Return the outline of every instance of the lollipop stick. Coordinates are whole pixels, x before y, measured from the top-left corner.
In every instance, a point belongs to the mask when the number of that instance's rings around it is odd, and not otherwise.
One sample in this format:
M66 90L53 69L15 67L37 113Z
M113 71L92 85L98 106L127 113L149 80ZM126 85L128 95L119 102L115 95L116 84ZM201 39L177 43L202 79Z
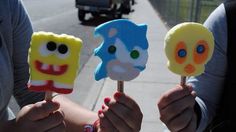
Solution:
M181 76L181 80L180 85L183 87L187 86L186 85L186 76Z
M45 96L45 100L48 101L52 100L53 97L52 94L54 92L50 91L46 91Z
M118 81L117 84L117 88L118 92L119 92L123 93L124 91L124 82L122 81Z

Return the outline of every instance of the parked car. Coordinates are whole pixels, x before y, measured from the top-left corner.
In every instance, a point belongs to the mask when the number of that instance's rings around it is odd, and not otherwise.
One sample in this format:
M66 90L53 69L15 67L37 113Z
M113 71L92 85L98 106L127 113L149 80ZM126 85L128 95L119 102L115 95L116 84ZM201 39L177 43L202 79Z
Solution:
M78 7L78 17L80 21L84 21L87 13L91 13L92 15L92 16L96 17L102 14L109 15L113 17L114 18L121 18L123 14L128 14L131 12L131 8L133 1L134 0L75 0L75 5L77 9Z

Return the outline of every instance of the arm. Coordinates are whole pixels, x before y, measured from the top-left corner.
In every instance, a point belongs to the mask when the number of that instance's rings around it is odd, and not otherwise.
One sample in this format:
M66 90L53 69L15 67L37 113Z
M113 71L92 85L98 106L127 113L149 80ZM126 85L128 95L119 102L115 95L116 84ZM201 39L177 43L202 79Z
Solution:
M13 93L19 105L22 107L28 104L34 103L38 101L43 100L44 96L44 93L40 93L31 92L27 89L27 85L29 74L29 69L27 59L28 55L28 51L32 33L32 28L31 23L27 14L20 0L12 0L10 4L11 12L13 35L13 55L12 60L13 58L14 78L14 88Z
M225 11L224 6L222 3L209 17L206 21L204 25L212 32L215 38L215 46L213 55L211 60L210 60L206 66L205 72L201 75L197 77L193 77L189 78L188 83L194 87L192 88L196 91L198 98L197 96L196 101L200 107L201 111L200 123L199 126L198 130L201 131L205 129L206 127L211 121L215 115L216 110L218 109L220 97L223 89L224 81L226 72L227 62L226 52L227 46L227 25Z
M97 114L84 108L73 102L68 99L62 95L59 95L53 98L53 100L60 103L60 108L61 110L64 114L65 115L66 129L67 132L82 132L83 130L83 126L86 124L93 124L98 118Z

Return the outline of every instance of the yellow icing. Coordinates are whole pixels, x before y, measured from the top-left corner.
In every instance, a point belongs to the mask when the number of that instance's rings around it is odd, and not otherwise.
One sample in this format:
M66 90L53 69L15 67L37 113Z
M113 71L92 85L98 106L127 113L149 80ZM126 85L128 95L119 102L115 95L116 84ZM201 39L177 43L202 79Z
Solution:
M165 40L165 52L168 59L167 65L170 70L175 73L184 76L193 76L201 74L204 70L205 68L204 66L206 62L210 59L213 53L214 45L214 39L212 33L206 28L201 24L197 23L190 22L186 22L177 25L170 29L166 35ZM206 42L208 45L208 53L204 62L200 64L195 62L194 60L194 53L196 50L196 45L198 42L202 42L202 41ZM176 58L176 47L179 42L186 44L185 45L187 51L187 55L185 59L178 62L182 62L184 63L178 63L177 59ZM195 71L191 73L187 73L184 69L188 64L194 65ZM195 59L204 59L202 58L197 58L197 56ZM202 57L204 56L199 56Z
M80 63L79 65L80 52L82 45L82 40L78 38L69 35L63 34L59 35L49 32L36 32L34 33L33 33L30 47L29 51L29 55L30 75L30 79L31 81L36 80L36 81L41 80L52 80L52 81L61 83L67 85L73 85L75 78L76 78L79 67ZM68 65L68 68L66 72L60 75L45 74L36 69L35 62L36 60L40 60L39 61L49 65L58 65L56 66L63 65ZM46 45L48 41L52 41L55 42L58 47L61 43L62 44L66 45L68 48L68 53L66 57L59 57L59 53L56 51L46 55L42 54L46 50L42 48L42 47Z

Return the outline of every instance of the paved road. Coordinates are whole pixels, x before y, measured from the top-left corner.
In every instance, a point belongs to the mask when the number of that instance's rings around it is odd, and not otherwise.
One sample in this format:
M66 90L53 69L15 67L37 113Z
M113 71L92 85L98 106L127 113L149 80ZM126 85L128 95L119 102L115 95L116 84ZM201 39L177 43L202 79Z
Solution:
M89 19L87 22L83 23L79 22L77 16L77 9L75 8L75 4L74 0L23 0L25 6L30 16L33 25L34 31L48 31L60 34L63 33L73 35L82 39L84 44L81 56L81 70L83 66L87 61L92 54L93 49L98 46L100 40L93 37L93 33L94 27L101 23L106 21L110 19L104 17L100 18L93 19L91 16L87 15L87 19ZM15 102L12 98L10 105L14 112L15 113L19 110L18 107Z

